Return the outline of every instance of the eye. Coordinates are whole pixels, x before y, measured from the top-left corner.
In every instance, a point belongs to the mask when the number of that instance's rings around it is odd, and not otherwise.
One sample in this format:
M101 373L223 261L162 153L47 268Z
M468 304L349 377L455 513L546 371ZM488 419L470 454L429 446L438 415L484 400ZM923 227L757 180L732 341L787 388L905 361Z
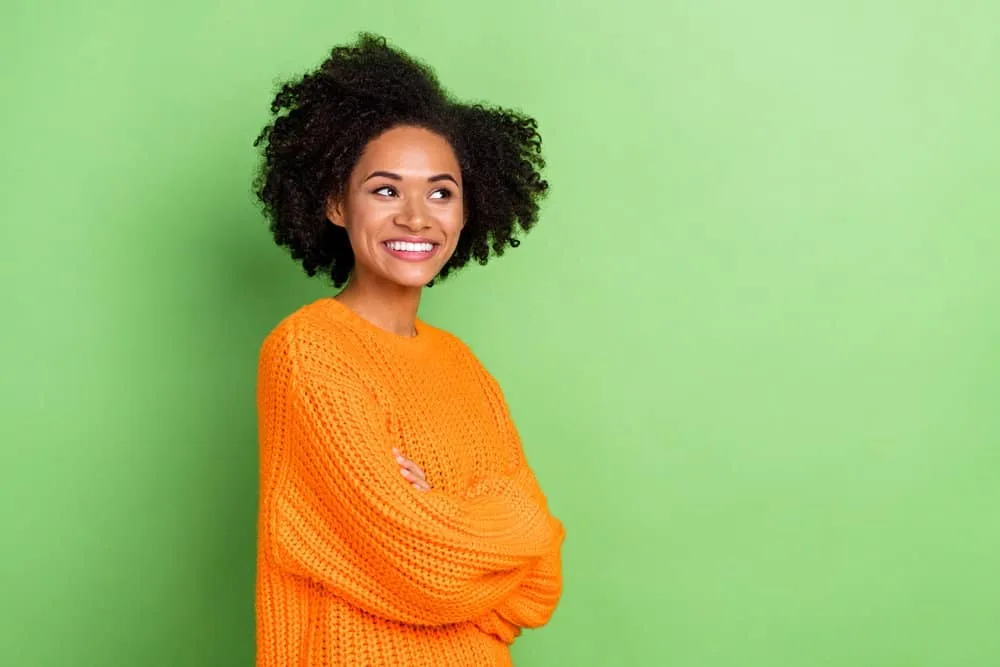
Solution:
M452 191L447 188L442 188L434 191L431 195L431 199L450 199L453 195Z
M396 190L392 186L386 185L373 190L373 194L390 197L396 195Z

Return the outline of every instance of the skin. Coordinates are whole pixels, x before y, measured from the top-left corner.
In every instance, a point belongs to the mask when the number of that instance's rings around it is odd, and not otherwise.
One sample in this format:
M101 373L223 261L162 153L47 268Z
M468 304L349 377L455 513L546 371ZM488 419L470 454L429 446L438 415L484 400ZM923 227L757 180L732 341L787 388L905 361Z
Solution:
M437 275L453 254L466 220L464 208L460 165L449 142L439 135L424 128L402 126L391 129L370 141L351 173L345 191L334 195L327 202L326 213L330 222L346 229L355 257L355 265L346 286L335 298L366 319L386 330L401 336L415 336L415 321L423 288ZM426 241L435 245L430 256L399 257L384 246L388 240ZM402 475L420 491L431 490L425 474L419 466L394 449Z

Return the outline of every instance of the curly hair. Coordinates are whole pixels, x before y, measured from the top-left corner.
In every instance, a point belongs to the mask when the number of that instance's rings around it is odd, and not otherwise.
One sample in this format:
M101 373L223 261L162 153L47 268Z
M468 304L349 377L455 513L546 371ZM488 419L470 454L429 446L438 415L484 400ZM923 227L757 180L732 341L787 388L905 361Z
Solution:
M354 266L354 255L345 230L326 220L327 199L345 194L349 177L368 143L386 131L399 126L417 126L438 133L451 144L461 169L467 222L460 235L455 252L437 275L442 279L475 259L480 265L518 244L517 228L526 232L537 222L539 203L549 189L539 172L545 166L536 120L519 112L499 107L457 102L444 90L433 71L424 63L387 44L385 38L365 32L351 45L337 46L317 69L281 85L271 105L272 120L253 142L255 147L263 145L261 164L255 182L255 192L262 204L276 244L288 249L309 276L328 273L335 287L343 286Z

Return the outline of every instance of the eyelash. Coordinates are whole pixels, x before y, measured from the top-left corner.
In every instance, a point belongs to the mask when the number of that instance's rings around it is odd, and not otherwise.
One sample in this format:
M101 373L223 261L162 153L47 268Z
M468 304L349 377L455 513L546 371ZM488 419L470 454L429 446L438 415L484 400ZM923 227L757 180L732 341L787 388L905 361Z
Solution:
M441 188L433 192L438 193L443 193L444 196L440 199L449 199L454 196L451 190L447 188ZM387 186L381 186L372 190L372 194L379 194L385 190L392 190L395 194L395 189L391 186L385 185ZM390 196L388 195L381 195L384 196Z

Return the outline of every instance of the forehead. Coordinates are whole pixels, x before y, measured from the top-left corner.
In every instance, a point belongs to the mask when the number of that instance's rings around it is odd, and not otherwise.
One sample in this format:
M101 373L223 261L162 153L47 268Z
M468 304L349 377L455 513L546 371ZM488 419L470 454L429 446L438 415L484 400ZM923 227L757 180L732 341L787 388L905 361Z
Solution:
M442 173L450 173L457 179L459 175L459 167L457 159L449 142L441 136L427 129L407 126L390 129L370 142L366 147L355 168L355 172L365 172L361 177L374 170L392 171L401 175L434 175Z

